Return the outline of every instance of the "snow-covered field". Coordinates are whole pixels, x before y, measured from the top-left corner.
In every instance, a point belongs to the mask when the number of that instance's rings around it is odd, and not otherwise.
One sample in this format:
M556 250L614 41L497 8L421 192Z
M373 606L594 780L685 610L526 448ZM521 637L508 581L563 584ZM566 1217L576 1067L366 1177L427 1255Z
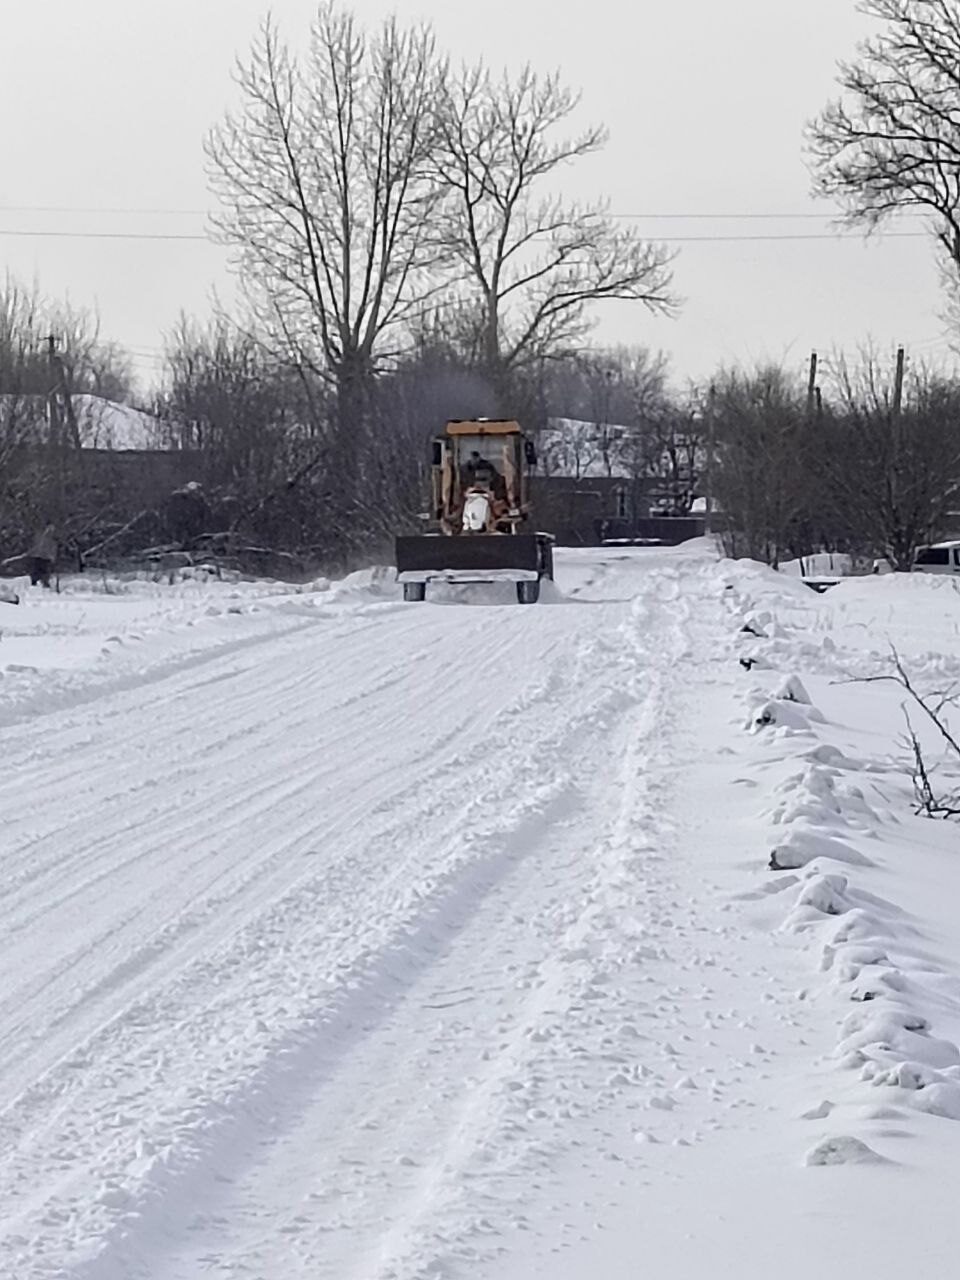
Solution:
M890 642L924 689L960 679L960 592L949 578L872 577L845 582L823 595L753 564L722 562L698 544L680 549L564 552L546 604L519 609L497 587L406 607L383 571L301 589L253 583L72 580L60 596L19 585L21 605L0 604L0 1273L15 1280L461 1280L628 1280L647 1275L682 1280L886 1280L957 1275L960 1231L953 1199L960 1137L960 826L914 816L897 687L848 679L888 671Z

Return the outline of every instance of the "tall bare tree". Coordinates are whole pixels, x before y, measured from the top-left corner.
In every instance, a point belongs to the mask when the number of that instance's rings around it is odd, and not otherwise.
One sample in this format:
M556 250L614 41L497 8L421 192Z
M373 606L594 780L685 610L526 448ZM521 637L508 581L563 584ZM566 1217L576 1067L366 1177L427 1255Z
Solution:
M801 389L782 369L772 365L747 374L736 370L723 372L716 378L710 398L714 444L712 492L724 514L726 547L729 553L766 561L776 567L785 556L809 549L801 544L802 527L810 507L812 479L811 446Z
M526 66L515 79L494 77L482 64L446 78L439 114L442 141L437 157L438 178L449 192L440 224L441 245L460 263L468 289L481 303L481 347L483 364L505 394L513 371L572 347L588 328L590 304L611 299L640 300L656 312L671 307L669 256L664 247L646 242L630 228L616 226L602 205L578 205L555 193L557 183L565 166L602 148L606 131L594 126L567 137L562 132L580 100L556 75L540 76Z
M168 424L169 443L197 453L204 478L212 484L229 486L233 492L248 498L275 481L277 466L282 467L287 437L309 438L310 433L294 378L264 351L257 341L219 317L203 328L182 317L166 343L166 387L158 407L163 421Z
M67 390L72 395L88 395L114 402L128 402L133 394L134 379L129 355L120 344L102 337L99 315L61 303L50 308L47 320L50 332L55 336Z
M75 395L125 397L131 388L129 360L119 346L101 339L97 317L45 297L36 285L27 289L9 277L0 284L0 543L16 546L29 539L37 524L55 521L61 538L68 539L85 525L97 500L85 480L78 415L74 410Z
M37 421L37 410L47 390L48 374L43 360L41 341L44 328L43 303L37 290L26 290L8 276L0 291L0 473L10 474L14 457L21 451Z
M392 334L422 306L436 249L427 232L439 193L428 166L435 142L433 109L443 69L429 28L405 29L391 17L369 38L349 13L330 0L320 5L312 30L309 53L302 64L283 43L271 21L264 24L247 62L238 65L237 76L244 104L209 135L207 149L212 181L223 207L214 222L221 240L235 250L234 261L261 328L276 347L334 382L344 435L359 430L371 375Z
M577 458L597 464L608 478L619 472L638 480L648 474L648 424L660 415L668 403L666 389L667 357L643 347L620 347L612 349L585 349L565 359L553 359L546 365L547 394L551 417L567 421L563 427L549 432L548 453L559 465L568 466Z
M701 484L705 457L705 420L695 398L671 400L664 399L641 420L638 431L640 457L645 464L644 474L657 483L657 499L662 509L673 515L686 516L691 512Z
M857 60L840 63L838 81L844 95L827 106L808 128L808 142L815 169L815 192L841 202L849 224L873 229L906 209L929 214L947 278L953 286L960 285L960 4L955 0L862 0L861 12L885 24L882 32L860 43Z
M822 507L834 509L836 524L845 532L853 550L887 557L897 570L910 571L918 547L942 534L948 513L960 499L960 390L955 383L920 365L907 376L902 407L897 404L892 376L885 374L876 356L868 352L857 367L838 359L833 367L834 400L821 424L815 469Z

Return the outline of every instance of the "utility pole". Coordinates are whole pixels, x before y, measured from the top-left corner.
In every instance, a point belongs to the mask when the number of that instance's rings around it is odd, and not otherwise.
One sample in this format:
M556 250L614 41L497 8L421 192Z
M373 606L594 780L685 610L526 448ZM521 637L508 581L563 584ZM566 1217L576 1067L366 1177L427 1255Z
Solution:
M887 484L891 516L897 529L901 527L900 510L900 475L902 451L902 412L905 358L904 346L900 345L897 349L891 425L893 453L892 464ZM897 568L900 568L900 553L897 549Z
M55 522L59 531L62 525L65 509L65 461L64 454L63 421L59 396L61 379L61 371L58 364L55 334L50 334L47 338L47 354L49 373L48 404L49 445L53 463Z
M705 464L705 509L704 534L709 537L713 532L713 523L715 452L715 384L711 383L708 391L706 417L707 437L707 446Z
M48 400L49 441L54 473L53 517L59 533L62 535L67 513L67 483L68 459L73 457L75 467L80 463L82 441L62 355L58 352L57 336L51 333L46 338L49 375Z
M897 348L895 379L893 398L893 413L896 418L900 417L902 408L905 362L905 351L902 345Z
M807 414L808 420L812 421L817 403L817 386L818 356L817 351L812 351L810 360L807 394Z

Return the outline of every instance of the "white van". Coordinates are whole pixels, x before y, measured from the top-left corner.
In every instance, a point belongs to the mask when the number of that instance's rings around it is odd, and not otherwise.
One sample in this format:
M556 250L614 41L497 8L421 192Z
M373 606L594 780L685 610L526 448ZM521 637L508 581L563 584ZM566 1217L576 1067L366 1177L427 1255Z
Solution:
M939 574L960 574L960 540L940 542L919 548L914 561L914 571Z

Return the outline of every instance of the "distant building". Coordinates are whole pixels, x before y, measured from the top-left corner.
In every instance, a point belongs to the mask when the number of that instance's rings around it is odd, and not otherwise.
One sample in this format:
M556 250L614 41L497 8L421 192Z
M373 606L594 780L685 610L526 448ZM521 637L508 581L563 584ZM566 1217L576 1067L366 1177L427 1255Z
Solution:
M114 402L89 394L71 396L70 401L76 421L78 441L67 438L68 445L78 443L82 449L150 452L167 448L167 429L164 423L150 414L128 405ZM49 443L50 432L48 402L46 396L16 396L0 394L0 421L9 424L25 445Z
M58 473L65 513L111 511L121 523L143 509L154 509L171 494L197 479L198 455L172 447L168 426L147 412L85 393L70 397L74 423L62 422L63 453L55 463L49 452L53 444L47 397L0 395L0 435L5 436L8 448L15 449L18 466L28 486Z
M617 426L597 425L560 417L550 420L540 437L541 470L535 481L536 523L554 534L562 545L597 545L605 540L650 540L672 545L704 533L703 500L688 493L683 505L655 478L633 475L623 462L619 445L627 428Z

